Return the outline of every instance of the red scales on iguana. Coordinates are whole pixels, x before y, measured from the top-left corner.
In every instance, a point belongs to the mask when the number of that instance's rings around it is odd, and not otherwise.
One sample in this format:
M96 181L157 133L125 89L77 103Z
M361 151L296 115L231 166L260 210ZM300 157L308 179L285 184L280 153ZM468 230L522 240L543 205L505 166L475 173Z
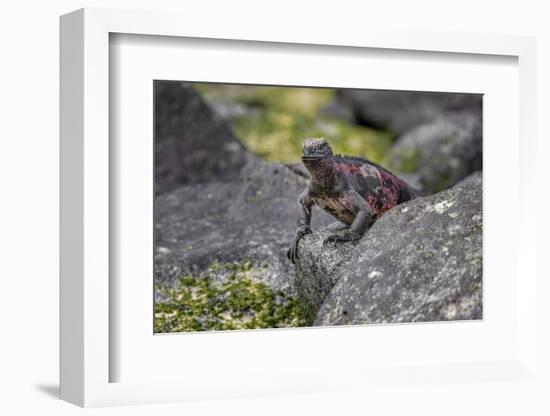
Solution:
M308 139L304 142L302 160L311 177L307 189L298 197L298 221L296 233L293 243L288 252L288 256L294 264L298 258L298 243L303 236L310 233L311 208L315 204L327 211L349 227L342 233L329 235L323 243L333 242L356 241L360 239L368 228L386 211L399 204L420 196L417 191L387 170L378 165L363 158L335 155L327 141L322 139Z

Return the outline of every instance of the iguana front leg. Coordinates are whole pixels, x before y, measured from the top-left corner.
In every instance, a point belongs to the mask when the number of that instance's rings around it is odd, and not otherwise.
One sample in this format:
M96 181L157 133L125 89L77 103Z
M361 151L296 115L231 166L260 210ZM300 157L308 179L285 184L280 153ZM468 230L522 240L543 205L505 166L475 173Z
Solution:
M323 242L323 244L327 244L331 242L338 242L357 241L363 236L370 223L373 216L369 206L363 197L354 190L350 190L346 191L344 196L349 202L352 209L355 213L355 217L348 230L343 233L329 235Z
M295 264L297 259L299 259L298 250L298 245L301 238L305 235L311 233L310 225L311 219L311 210L313 202L309 195L307 188L300 196L298 199L298 216L296 233L290 249L288 250L287 255L290 260Z

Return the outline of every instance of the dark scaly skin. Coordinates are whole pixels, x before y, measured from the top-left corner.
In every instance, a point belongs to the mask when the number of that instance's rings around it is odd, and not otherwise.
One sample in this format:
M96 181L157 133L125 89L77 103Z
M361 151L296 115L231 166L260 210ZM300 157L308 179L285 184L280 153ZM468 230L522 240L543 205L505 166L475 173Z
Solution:
M297 228L294 240L287 254L290 260L294 263L299 259L298 246L300 239L311 232L310 226L312 205L316 204L347 225L348 229L344 233L328 235L323 244L359 240L365 232L383 213L397 205L418 197L418 192L387 170L363 158L333 155L330 145L323 139L307 139L304 143L302 160L311 177L308 187L298 198L298 215Z

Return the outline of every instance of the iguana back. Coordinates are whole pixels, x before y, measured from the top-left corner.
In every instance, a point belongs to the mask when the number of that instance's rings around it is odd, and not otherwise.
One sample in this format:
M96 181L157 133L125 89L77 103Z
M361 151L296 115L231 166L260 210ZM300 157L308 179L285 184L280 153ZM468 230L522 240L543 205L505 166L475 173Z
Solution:
M335 170L345 177L349 185L354 189L366 200L374 215L375 219L384 212L399 204L415 198L419 195L417 191L405 182L386 169L364 158L339 155L334 155Z

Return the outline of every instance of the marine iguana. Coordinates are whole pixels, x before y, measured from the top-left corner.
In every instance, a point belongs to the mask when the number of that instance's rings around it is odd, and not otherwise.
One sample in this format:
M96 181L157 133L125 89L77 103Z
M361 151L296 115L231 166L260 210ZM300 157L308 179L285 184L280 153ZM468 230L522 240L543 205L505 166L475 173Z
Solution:
M368 228L386 211L399 204L418 197L419 192L384 168L364 158L338 155L334 155L328 141L322 139L308 139L304 140L302 161L311 176L307 189L298 197L298 217L295 238L287 254L294 264L298 258L298 243L304 235L311 233L310 223L312 206L316 204L349 227L343 233L329 235L322 244L359 240Z

